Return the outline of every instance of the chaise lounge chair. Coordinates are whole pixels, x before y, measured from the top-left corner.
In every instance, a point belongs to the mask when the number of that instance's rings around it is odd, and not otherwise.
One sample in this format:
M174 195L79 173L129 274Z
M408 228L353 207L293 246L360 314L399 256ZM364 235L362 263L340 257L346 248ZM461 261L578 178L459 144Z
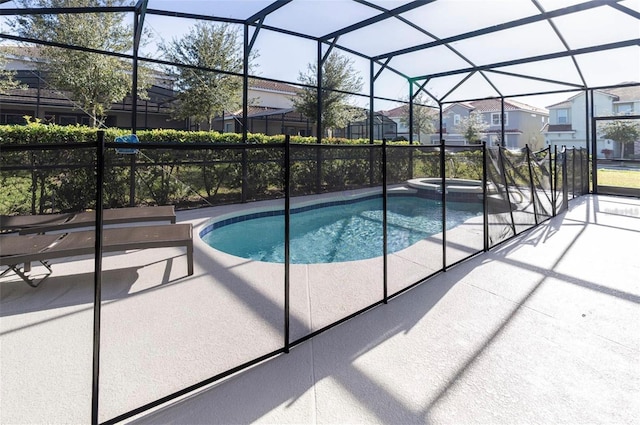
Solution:
M46 279L53 272L48 260L91 254L95 253L95 231L79 231L60 234L24 235L8 235L0 236L0 266L9 266L0 275L13 271L32 287L36 287ZM159 225L103 229L103 252L117 252L130 250L167 247L185 247L188 261L188 275L193 275L193 255L192 224L172 224L170 225ZM36 281L25 274L30 271L30 263L37 261L44 265L48 272L45 277ZM20 269L19 264L24 264L24 270Z
M39 233L95 226L95 211L88 212L53 214L21 216L12 216L0 215L0 233L18 232L22 234ZM108 209L103 210L103 220L105 225L148 222L161 222L168 221L172 224L176 222L174 206L156 206L152 207L135 207Z

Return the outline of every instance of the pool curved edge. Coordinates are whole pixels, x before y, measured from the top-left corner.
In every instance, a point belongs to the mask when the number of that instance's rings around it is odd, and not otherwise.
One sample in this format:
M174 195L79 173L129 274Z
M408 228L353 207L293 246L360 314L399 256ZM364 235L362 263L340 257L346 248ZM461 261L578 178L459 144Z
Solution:
M232 211L221 214L206 221L200 226L197 234L201 238L214 229L229 224L254 218L284 214L284 199L278 199L268 205L257 206L256 203L237 204L238 208ZM292 200L290 207L291 211L300 212L305 209L319 208L333 204L356 202L371 197L382 196L382 189L368 189L366 190L360 190L346 191L338 193L315 195L308 197L304 197L306 200ZM260 204L265 201L259 201Z

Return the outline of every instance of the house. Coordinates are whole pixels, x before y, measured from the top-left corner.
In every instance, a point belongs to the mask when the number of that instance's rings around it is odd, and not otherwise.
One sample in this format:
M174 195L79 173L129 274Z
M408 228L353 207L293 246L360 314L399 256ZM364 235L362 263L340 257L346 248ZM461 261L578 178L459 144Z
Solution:
M294 109L293 100L301 91L298 87L284 83L266 80L252 79L248 91L249 105L247 119L248 131L252 133L262 133L268 135L289 134L287 135L313 136L317 135L317 125L307 117ZM355 139L369 137L369 120L365 118L348 123L344 128L336 128L331 131L332 137ZM375 112L373 138L380 140L384 138L391 140L397 137L397 124L381 112ZM218 121L224 121L224 132L241 132L242 109L223 117L219 117ZM357 109L358 115L366 116L369 112L364 109L353 107ZM214 123L214 128L219 131L223 131L219 123Z
M384 136L390 140L397 139L410 140L410 131L408 122L409 106L405 104L398 107L384 111L380 111L380 114L392 121L396 124L396 134L394 138L389 135ZM426 131L422 131L419 133L413 133L413 139L414 143L424 143L431 140L432 133ZM435 123L438 115L438 110L434 108L425 108L425 114L431 116L431 120Z
M541 129L547 124L549 115L546 110L509 99L504 101L504 117L501 116L502 104L501 99L487 99L477 101L453 103L443 110L442 132L446 143L453 144L466 144L470 142L465 140L460 124L464 119L472 114L480 114L483 121L487 127L479 139L490 145L500 144L508 148L522 148L528 145L533 149L539 149L545 147L540 133ZM505 140L501 141L502 119L504 119ZM431 143L438 143L439 134L431 135Z
M39 119L43 122L64 125L89 125L91 121L90 115L86 112L66 93L55 89L47 84L47 76L36 68L40 56L37 48L7 46L3 51L6 61L3 68L15 72L14 79L21 82L24 88L11 90L0 95L0 124L25 124L25 116ZM186 120L174 120L171 116L171 103L174 97L172 82L161 73L155 73L154 84L147 89L148 100L138 99L137 128L157 128L186 129L188 124ZM105 123L107 127L131 128L132 97L128 96L120 102L113 104L107 114Z
M586 147L588 143L587 136L587 125L590 131L591 122L587 122L587 113L585 103L585 93L581 92L561 102L547 107L550 112L548 125L542 130L547 145L560 148L564 146L571 147ZM594 116L607 116L640 114L640 85L601 90L593 90ZM596 155L603 158L607 156L620 156L621 148L619 142L602 138L597 132Z
M293 107L293 98L298 95L300 89L294 86L283 83L265 80L251 79L248 91L247 124L247 131L251 133L262 133L268 135L288 134L290 135L311 136L315 134L315 124L305 116L295 111ZM221 132L242 132L242 125L243 109L230 112L226 112L221 116L214 119L213 129Z

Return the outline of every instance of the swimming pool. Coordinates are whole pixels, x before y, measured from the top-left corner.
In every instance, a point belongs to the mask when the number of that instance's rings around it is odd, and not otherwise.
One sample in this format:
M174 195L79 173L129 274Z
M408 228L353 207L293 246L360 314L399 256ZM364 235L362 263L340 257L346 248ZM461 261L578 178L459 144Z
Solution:
M290 263L297 264L329 263L360 260L383 256L383 224L382 197L376 196L356 200L340 201L308 206L291 210L290 229ZM240 257L259 261L284 263L284 215L282 210L278 210L244 215L206 224L200 234L202 240L215 249ZM429 236L442 232L442 208L440 202L414 196L388 196L387 229L388 254L404 249ZM482 203L453 203L447 203L447 229L452 228L475 216L482 214Z

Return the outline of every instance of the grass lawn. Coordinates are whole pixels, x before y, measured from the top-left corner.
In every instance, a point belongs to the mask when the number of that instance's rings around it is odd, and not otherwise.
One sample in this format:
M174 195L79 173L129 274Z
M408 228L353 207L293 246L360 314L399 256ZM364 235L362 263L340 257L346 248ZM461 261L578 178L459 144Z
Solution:
M621 170L599 169L597 172L598 185L607 186L611 186L631 188L640 188L640 170Z

